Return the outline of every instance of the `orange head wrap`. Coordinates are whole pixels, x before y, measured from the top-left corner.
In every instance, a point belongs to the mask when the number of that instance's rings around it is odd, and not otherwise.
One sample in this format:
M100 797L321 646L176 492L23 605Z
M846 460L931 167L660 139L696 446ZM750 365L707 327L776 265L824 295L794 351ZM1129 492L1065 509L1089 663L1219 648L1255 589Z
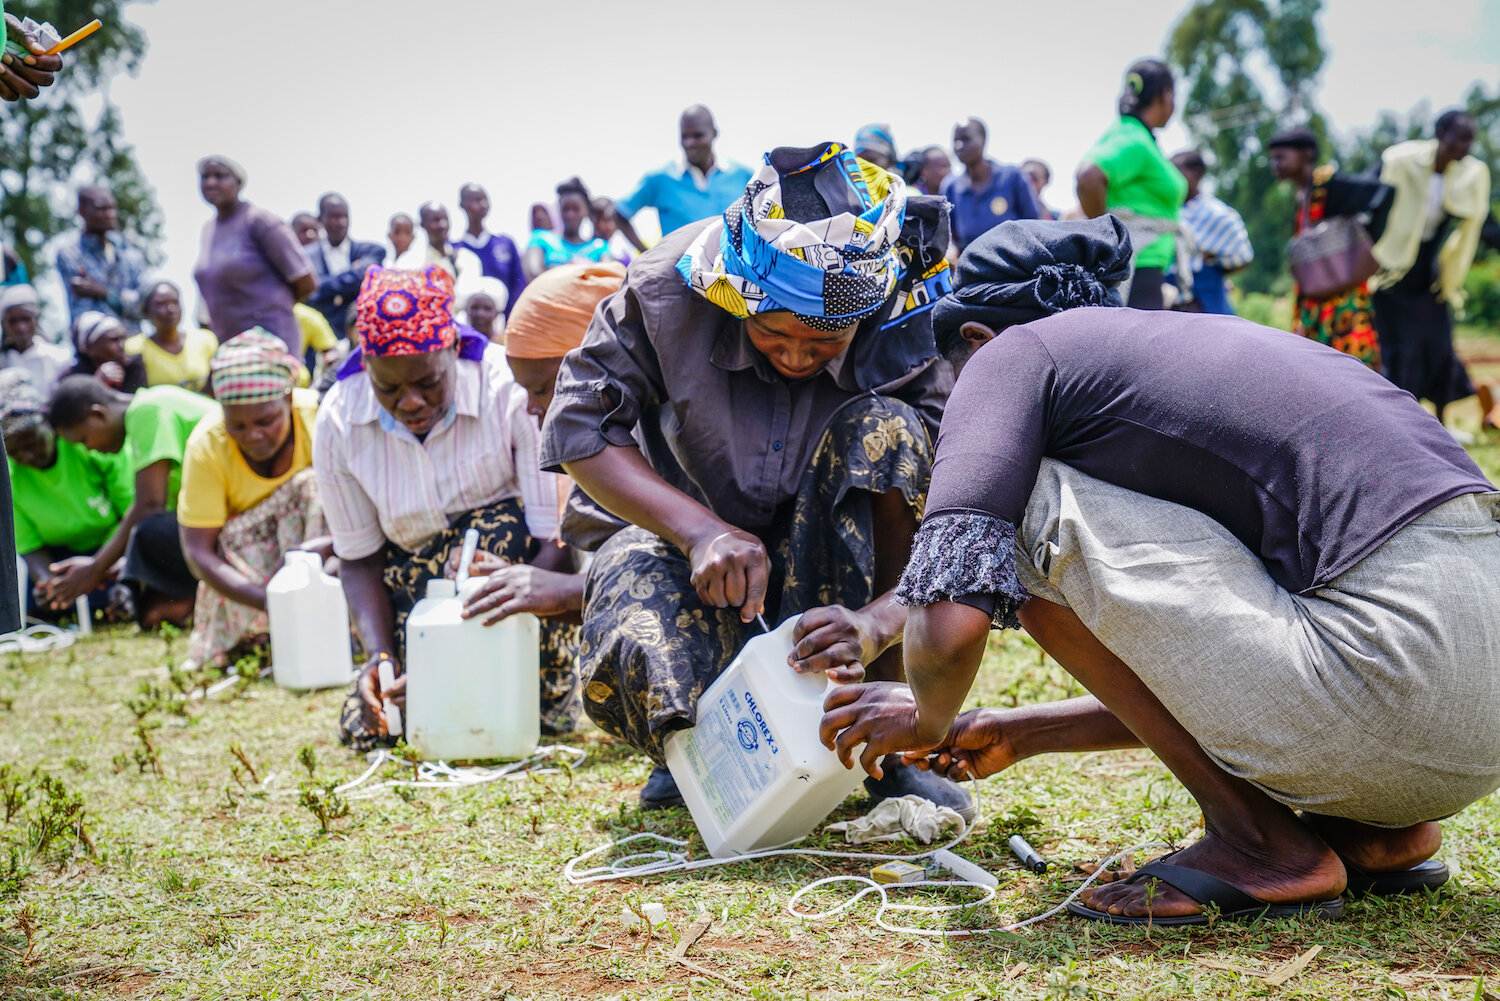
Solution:
M620 289L625 275L625 267L611 262L565 265L547 270L526 286L518 298L505 327L505 351L508 356L523 359L561 358L581 344L596 307L601 300Z

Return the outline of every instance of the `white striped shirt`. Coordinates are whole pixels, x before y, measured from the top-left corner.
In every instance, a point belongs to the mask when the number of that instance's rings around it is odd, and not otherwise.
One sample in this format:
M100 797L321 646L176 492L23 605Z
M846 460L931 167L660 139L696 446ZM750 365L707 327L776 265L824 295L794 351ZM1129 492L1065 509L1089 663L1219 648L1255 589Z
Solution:
M378 552L387 540L409 551L416 551L447 527L455 516L508 498L521 497L528 530L535 540L554 540L557 536L561 477L540 471L537 422L526 412L526 392L511 379L501 348L490 344L480 362L459 358L452 416L419 440L382 408L364 372L337 382L320 407L314 435L314 461L324 513L340 559L357 560Z
M1212 259L1208 262L1225 271L1231 271L1249 264L1253 258L1254 252L1241 216L1226 203L1203 191L1198 196L1185 204L1182 211L1182 219L1189 233L1195 254ZM1202 261L1195 261L1195 266L1201 266Z

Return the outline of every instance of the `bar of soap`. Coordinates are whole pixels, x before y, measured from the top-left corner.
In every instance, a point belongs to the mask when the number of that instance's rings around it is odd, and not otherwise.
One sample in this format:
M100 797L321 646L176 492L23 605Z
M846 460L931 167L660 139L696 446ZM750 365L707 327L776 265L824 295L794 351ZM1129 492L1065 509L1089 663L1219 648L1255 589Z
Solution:
M871 877L875 882L885 884L893 884L919 882L925 878L927 872L923 867L900 861L890 861L877 866L871 869Z

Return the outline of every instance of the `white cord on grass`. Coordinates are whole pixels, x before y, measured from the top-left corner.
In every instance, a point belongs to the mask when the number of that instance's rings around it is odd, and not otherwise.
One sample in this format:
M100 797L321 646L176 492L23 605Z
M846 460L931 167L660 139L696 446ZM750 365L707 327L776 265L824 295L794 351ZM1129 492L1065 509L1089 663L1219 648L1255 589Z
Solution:
M863 875L839 875L822 878L799 888L786 902L787 911L801 920L823 920L847 911L866 895L877 893L881 902L874 919L878 926L894 933L936 937L953 937L1014 932L1057 915L1099 879L1100 875L1127 854L1165 845L1148 841L1112 855L1060 904L1040 914L997 928L971 929L930 929L892 924L884 919L888 910L939 914L981 906L995 899L996 889L968 880L929 880L900 884L883 884ZM975 789L976 818L947 843L918 854L900 854L780 847L723 858L690 859L684 850L690 842L650 832L639 833L601 845L568 861L563 868L564 878L574 886L599 882L687 872L750 861L791 856L844 859L865 862L903 861L913 863L931 859L936 853L961 844L977 826L979 798ZM896 903L889 898L889 890L923 888L974 888L982 892L980 899L958 904L932 905ZM800 911L796 906L807 893L837 882L856 882L866 886L853 896L826 911ZM610 850L641 842L654 843L668 847L632 853L603 865L582 869L578 866Z
M878 926L894 933L933 937L960 937L1002 933L1012 933L1055 916L1063 911L1112 866L1128 854L1167 845L1159 842L1144 842L1108 857L1067 898L1051 909L1026 919L995 928L966 929L932 929L890 924L885 919L886 911L907 911L937 914L976 907L990 902L996 895L996 889L966 880L922 881L912 883L882 884L868 877L855 875L842 875L826 877L805 885L790 897L786 906L789 913L804 920L824 920L846 911L866 895L877 893L881 900L874 919ZM887 891L913 889L920 887L974 888L985 892L981 899L965 903L942 905L905 904L892 902ZM846 881L866 884L865 888L836 906L821 912L799 911L796 905L805 894L829 884Z
M432 789L451 789L485 784L503 779L517 779L527 776L559 773L565 767L570 770L576 768L586 760L587 752L566 744L541 745L527 758L491 768L477 766L455 767L442 761L417 763L415 779L390 779L368 788L362 788L383 765L393 762L405 764L389 750L383 749L372 753L368 768L359 777L334 788L333 793L341 795L351 792L350 799L363 799L378 795L382 789L398 787ZM538 767L546 762L559 759L565 755L572 756L570 760L557 767Z
M40 653L63 649L73 644L76 640L76 635L71 631L46 624L36 624L17 631L0 635L0 654L19 652L25 654Z

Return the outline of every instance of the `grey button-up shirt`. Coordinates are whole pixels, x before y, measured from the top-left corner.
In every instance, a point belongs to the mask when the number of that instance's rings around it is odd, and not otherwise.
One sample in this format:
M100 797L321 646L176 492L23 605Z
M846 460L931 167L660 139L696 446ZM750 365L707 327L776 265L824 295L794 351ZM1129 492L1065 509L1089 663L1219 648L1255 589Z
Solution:
M730 524L752 531L769 527L779 506L793 498L824 428L840 406L864 394L878 394L903 399L921 412L934 438L952 380L950 367L938 357L926 314L915 310L908 321L886 325L896 299L905 295L906 281L885 307L864 322L842 358L812 377L794 382L783 378L750 342L743 322L691 292L676 267L678 260L707 221L674 232L630 266L623 288L599 305L582 345L565 358L542 433L541 460L546 470L595 455L608 445L637 446L664 480L699 500Z

